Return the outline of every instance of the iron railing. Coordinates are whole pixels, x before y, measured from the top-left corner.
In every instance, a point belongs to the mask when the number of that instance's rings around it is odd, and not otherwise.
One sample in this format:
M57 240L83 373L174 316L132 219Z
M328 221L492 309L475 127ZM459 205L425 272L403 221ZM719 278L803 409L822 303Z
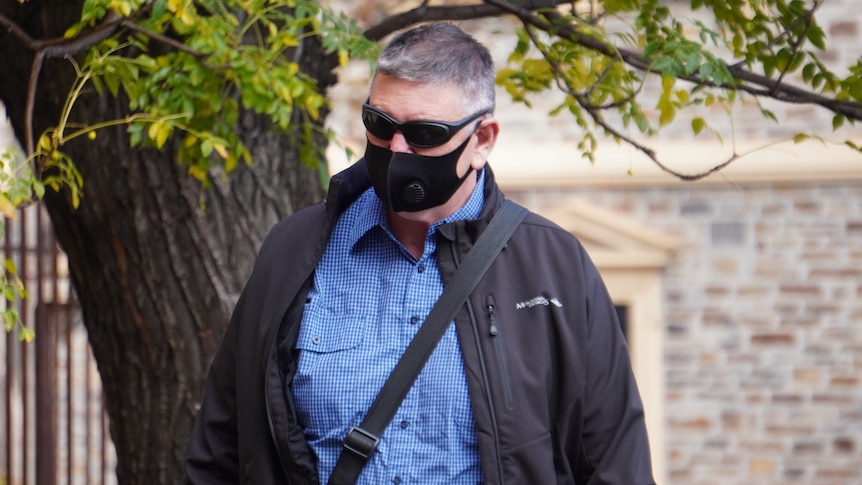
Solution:
M0 392L4 396L0 401L0 485L116 484L116 457L109 434L99 375L88 344L87 335L69 278L65 256L56 243L48 216L41 205L33 205L20 211L18 219L5 221L3 240L3 257L12 261L29 295L26 300L5 301L19 312L21 324L36 330L36 339L29 343L19 341L19 327L9 333L0 330Z

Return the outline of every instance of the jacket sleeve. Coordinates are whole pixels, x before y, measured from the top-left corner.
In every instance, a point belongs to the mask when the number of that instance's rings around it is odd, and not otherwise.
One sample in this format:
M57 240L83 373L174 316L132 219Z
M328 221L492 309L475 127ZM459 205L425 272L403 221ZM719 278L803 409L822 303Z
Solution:
M644 417L644 410L632 370L629 352L613 303L599 274L585 254L588 313L586 386L583 407L583 451L585 460L578 460L581 465L577 482L592 485L651 485L655 483L652 475L649 445Z
M236 339L237 315L241 312L235 311L220 347L215 356L208 376L203 399L191 435L185 463L187 484L235 484L239 482L239 466L237 442L236 387L235 345ZM241 297L236 309L241 307L243 297Z

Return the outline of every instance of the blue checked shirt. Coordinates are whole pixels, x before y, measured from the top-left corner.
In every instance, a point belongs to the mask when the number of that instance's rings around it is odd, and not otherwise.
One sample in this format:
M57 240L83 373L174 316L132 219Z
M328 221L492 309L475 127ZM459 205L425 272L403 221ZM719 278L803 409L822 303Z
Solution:
M317 455L321 482L326 483L342 450L342 441L351 426L359 425L380 389L443 290L443 284L436 260L435 229L445 222L478 217L484 203L482 171L478 184L467 204L445 221L440 221L429 227L422 256L418 261L391 235L385 208L372 189L365 192L338 220L328 245L317 267L312 288L305 307L297 344L299 351L298 370L291 386L300 422L310 445ZM376 451L363 470L356 484L476 484L482 481L476 433L461 354L454 325L450 325L383 435Z

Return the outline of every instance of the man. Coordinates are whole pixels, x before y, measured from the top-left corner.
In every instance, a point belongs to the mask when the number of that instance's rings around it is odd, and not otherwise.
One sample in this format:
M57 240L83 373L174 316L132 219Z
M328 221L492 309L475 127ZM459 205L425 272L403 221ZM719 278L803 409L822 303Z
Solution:
M236 307L222 347L216 355L189 448L187 472L190 483L326 483L336 466L347 432L359 423L464 256L504 201L486 161L500 130L494 117L494 69L488 51L468 35L450 24L430 24L403 33L392 40L379 59L362 115L368 138L365 159L333 177L327 199L277 224L262 247L256 267ZM640 485L653 484L642 407L614 307L594 266L574 236L535 214L528 214L449 326L363 468L357 483L545 484L556 483Z

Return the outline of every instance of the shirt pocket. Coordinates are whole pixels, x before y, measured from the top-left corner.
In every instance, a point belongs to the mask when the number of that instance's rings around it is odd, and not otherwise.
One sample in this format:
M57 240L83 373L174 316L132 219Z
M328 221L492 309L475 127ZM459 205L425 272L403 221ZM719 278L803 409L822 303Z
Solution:
M357 404L363 390L363 376L356 372L358 363L361 359L362 347L370 321L358 315L336 314L326 309L306 311L296 344L299 354L297 371L291 384L300 421L311 438L331 435L334 430L346 430L358 411Z
M338 314L326 309L312 309L307 311L303 318L298 337L296 348L301 351L300 363L303 367L302 360L311 361L317 361L323 359L328 355L357 349L363 342L368 326L368 318L358 314ZM304 370L309 371L314 370L308 365L313 365L313 362L306 362Z

